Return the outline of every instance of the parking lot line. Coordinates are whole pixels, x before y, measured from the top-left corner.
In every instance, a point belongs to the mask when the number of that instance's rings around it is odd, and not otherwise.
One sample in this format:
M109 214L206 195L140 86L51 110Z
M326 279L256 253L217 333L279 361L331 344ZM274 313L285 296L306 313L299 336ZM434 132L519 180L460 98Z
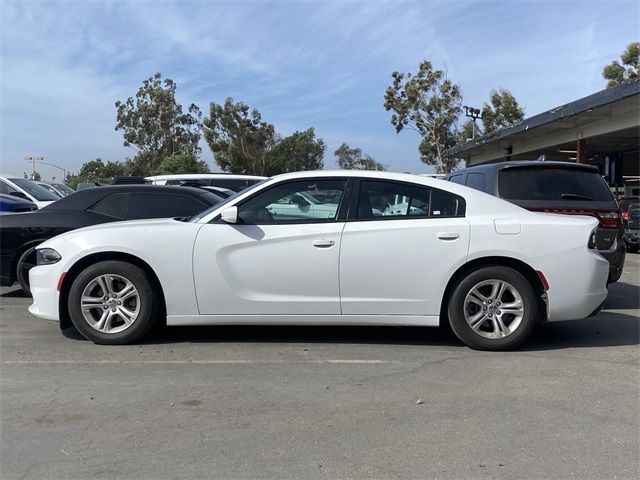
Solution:
M365 365L392 364L402 363L397 361L370 359L340 359L318 360L251 360L233 359L231 360L14 360L0 361L0 365L28 365L65 364L82 365L105 364L235 364L339 364L361 364Z

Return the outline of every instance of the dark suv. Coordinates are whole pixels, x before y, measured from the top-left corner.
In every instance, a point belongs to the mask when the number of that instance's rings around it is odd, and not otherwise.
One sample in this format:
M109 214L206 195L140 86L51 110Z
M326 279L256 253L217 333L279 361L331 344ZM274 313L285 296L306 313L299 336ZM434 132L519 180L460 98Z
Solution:
M612 193L596 167L588 165L567 162L541 161L511 161L476 166L450 173L444 179L476 189L509 201L529 210L560 214L593 216L599 220L599 225L596 235L596 244L599 251L610 263L609 283L617 281L621 275L625 257L625 246L622 214Z

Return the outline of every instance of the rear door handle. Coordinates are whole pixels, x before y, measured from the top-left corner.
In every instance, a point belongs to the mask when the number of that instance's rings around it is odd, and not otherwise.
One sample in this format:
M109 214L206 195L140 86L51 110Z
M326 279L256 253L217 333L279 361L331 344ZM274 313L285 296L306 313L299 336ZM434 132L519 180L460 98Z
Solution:
M459 234L455 232L441 232L437 234L437 238L441 240L448 241L454 240L459 238Z
M332 240L323 239L313 240L313 246L319 248L327 248L332 246L336 243Z

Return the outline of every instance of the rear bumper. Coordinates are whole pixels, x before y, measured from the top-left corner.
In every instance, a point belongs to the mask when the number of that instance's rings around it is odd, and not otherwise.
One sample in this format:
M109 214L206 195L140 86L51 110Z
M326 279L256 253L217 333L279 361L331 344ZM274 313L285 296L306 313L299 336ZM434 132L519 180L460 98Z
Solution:
M540 258L533 262L535 269L543 272L549 283L549 288L547 292L548 306L548 321L580 319L587 317L594 313L607 297L608 292L606 287L609 274L609 264L600 254L582 247L576 249Z
M616 282L620 278L624 265L625 258L626 254L625 241L621 228L610 249L604 250L599 250L599 252L609 263L609 270L608 283Z

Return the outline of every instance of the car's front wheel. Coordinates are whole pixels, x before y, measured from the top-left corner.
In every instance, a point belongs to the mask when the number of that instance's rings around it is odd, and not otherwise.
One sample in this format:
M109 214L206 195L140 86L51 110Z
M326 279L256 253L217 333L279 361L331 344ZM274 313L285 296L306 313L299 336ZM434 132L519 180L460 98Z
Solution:
M512 268L500 266L491 266L478 269L469 273L459 281L452 294L448 307L448 316L451 327L457 337L470 347L479 350L507 350L515 348L527 339L534 329L538 320L538 304L533 287L524 276Z
M30 247L21 254L16 264L16 278L23 292L27 295L31 296L29 281L29 272L36 264L36 246Z
M136 265L120 261L103 261L88 267L77 276L73 282L68 299L69 314L75 327L85 338L99 344L126 344L136 341L149 331L158 316L158 297L147 273Z

